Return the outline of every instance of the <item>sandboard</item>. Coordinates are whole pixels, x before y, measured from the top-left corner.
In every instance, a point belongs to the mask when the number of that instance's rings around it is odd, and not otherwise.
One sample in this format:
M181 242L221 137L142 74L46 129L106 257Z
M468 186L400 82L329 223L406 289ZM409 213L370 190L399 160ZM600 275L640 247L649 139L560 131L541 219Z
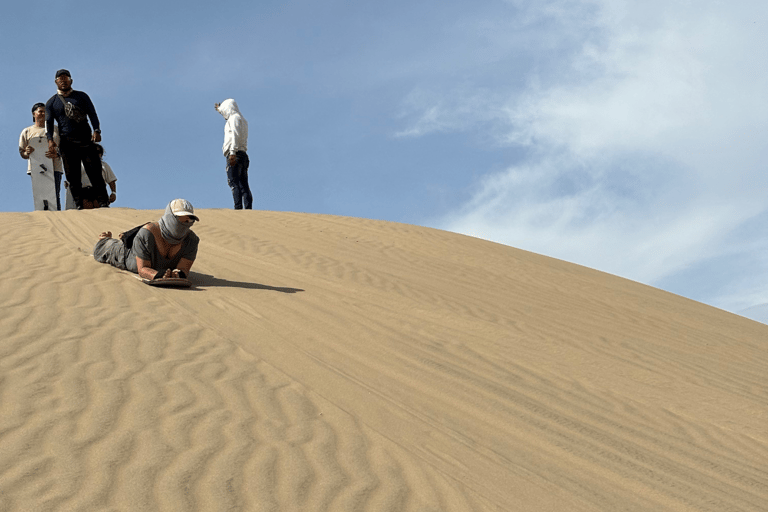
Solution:
M46 137L34 137L27 142L35 149L29 156L31 164L31 171L33 198L35 210L57 210L57 202L56 198L54 168L53 161L44 155L48 150L48 142Z
M146 284L152 286L162 287L183 288L187 288L191 287L191 283L188 279L184 278L163 278L150 280L136 276L136 278L140 280Z
M186 278L176 278L146 279L128 270L121 270L121 272L128 274L147 285L159 287L184 288L190 288L193 284Z
M74 201L74 199L68 186L67 185L66 190L65 209L68 210L74 210L76 209L76 205Z

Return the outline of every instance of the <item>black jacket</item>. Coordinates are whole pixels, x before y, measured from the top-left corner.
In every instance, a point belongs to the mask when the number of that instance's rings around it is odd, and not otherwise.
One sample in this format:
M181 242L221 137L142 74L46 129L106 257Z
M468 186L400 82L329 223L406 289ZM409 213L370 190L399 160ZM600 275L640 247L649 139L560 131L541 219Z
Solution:
M90 141L92 133L87 119L81 122L76 122L68 117L65 112L65 107L59 95L56 94L50 98L46 104L46 132L48 140L53 140L53 135L54 119L58 124L60 137L74 142L80 142L84 143ZM81 91L73 90L65 100L84 112L95 130L100 128L99 120L92 102L88 95Z

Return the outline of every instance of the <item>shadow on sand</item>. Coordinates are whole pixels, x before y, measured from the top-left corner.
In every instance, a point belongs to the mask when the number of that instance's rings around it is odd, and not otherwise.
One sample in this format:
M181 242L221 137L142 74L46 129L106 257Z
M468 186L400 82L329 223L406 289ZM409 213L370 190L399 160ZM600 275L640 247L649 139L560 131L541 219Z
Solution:
M237 281L232 281L201 273L191 272L190 276L190 280L193 284L193 288L204 287L227 287L275 291L285 293L292 293L303 292L303 289L284 287L275 287L257 283Z

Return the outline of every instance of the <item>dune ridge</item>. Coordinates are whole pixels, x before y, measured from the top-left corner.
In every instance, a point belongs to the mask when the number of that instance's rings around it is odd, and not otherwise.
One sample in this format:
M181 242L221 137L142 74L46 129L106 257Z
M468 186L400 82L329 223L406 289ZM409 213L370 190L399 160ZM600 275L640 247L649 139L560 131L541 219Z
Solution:
M282 212L202 210L195 230L202 239L191 290L155 289L89 257L99 231L116 233L160 216L161 211L114 210L2 213L0 305L0 512L65 510L444 511L524 510L529 511L760 511L768 504L768 326L630 281L505 246L438 230L381 221Z

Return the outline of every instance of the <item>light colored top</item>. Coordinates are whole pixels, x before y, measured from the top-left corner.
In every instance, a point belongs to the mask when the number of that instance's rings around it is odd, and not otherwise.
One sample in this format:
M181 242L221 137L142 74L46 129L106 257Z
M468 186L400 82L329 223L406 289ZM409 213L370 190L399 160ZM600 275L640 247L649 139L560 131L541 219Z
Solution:
M117 180L110 166L102 160L102 174L107 185L112 182ZM69 210L77 208L76 207L75 203L67 184L64 184L67 188L65 204L65 209ZM83 188L92 186L92 185L86 174L83 166L81 164L81 185Z
M46 127L37 127L35 124L24 129L21 133L19 141L19 148L20 152L25 150L28 145L30 140L36 137L42 138L46 138ZM54 172L63 172L61 158L53 159ZM54 141L58 147L60 141L57 127L54 127ZM27 158L28 164L27 174L31 174L31 162Z
M112 182L117 181L117 179L112 170L110 165L102 160L102 173L104 180L107 185ZM92 185L86 173L84 166L81 163L81 183L82 187L91 187Z
M223 153L225 157L237 151L247 151L248 127L248 123L239 111L237 104L234 99L227 99L222 102L218 109L220 113L226 120L224 135Z

